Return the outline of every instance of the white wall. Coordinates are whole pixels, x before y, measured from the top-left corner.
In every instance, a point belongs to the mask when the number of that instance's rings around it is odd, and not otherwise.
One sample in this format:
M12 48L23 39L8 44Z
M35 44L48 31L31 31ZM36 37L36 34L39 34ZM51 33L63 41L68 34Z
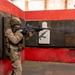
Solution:
M46 0L47 3L46 4L46 8L45 5L45 1L44 3L45 0L13 0L12 3L14 4L24 11L26 10L29 11L41 10L45 10L45 7L47 11L48 10L61 10L66 8L69 9L75 9L75 0L67 0L67 5L65 2L66 0ZM28 2L25 7L25 1L29 1ZM11 0L7 0L10 1L11 3ZM24 8L27 7L26 9ZM66 5L66 6L65 7L65 5Z
M67 9L75 9L75 0L68 0L68 4Z
M40 0L36 1L29 1L28 4L28 10L44 10L44 0Z
M48 0L47 3L47 10L55 10L58 9L56 10L61 9L65 9L65 0Z

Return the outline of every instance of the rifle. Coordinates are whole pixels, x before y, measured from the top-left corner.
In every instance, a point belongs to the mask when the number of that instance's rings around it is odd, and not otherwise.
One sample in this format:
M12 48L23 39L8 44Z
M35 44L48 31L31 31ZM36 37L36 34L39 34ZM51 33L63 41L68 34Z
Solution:
M47 31L43 32L39 37L40 41L42 37L45 38L47 37L45 36L43 36Z
M20 29L24 30L23 31L22 33L26 34L26 32L30 32L34 30L38 32L44 29L51 29L49 28L43 28L39 26L34 26L27 24L25 27L15 28L16 27L12 28L13 33L14 32L15 32Z

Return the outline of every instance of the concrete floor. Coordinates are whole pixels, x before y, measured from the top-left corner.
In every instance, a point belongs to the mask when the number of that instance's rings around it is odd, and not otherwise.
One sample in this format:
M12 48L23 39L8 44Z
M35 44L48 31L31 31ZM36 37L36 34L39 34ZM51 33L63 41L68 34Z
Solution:
M75 64L73 63L74 64L68 63L64 63L50 62L43 62L29 61L25 61L25 63L24 61L22 65L23 67L23 75L75 75Z

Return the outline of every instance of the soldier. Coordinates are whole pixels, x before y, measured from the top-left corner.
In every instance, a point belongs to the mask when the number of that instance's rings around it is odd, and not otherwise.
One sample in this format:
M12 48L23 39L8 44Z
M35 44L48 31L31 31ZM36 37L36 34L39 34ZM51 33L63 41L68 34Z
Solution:
M21 22L20 19L16 18L13 18L11 19L9 25L10 23L10 27L5 31L6 40L7 38L8 42L7 44L8 50L7 49L6 53L12 63L13 70L11 75L22 75L22 68L21 64L20 51L22 48L22 43L23 45L22 41L23 37L22 31L24 31L20 29L16 30L15 28L19 28L21 26Z

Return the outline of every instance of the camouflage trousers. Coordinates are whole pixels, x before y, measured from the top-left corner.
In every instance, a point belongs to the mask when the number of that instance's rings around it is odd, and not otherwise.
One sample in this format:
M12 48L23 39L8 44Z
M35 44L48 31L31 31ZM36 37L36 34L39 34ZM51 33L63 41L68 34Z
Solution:
M13 62L12 63L12 67L13 69L11 73L7 75L22 75L22 70L21 59L19 57L19 59Z
M22 75L22 71L21 60L20 59L18 60L13 63L12 64L13 70L11 75Z

